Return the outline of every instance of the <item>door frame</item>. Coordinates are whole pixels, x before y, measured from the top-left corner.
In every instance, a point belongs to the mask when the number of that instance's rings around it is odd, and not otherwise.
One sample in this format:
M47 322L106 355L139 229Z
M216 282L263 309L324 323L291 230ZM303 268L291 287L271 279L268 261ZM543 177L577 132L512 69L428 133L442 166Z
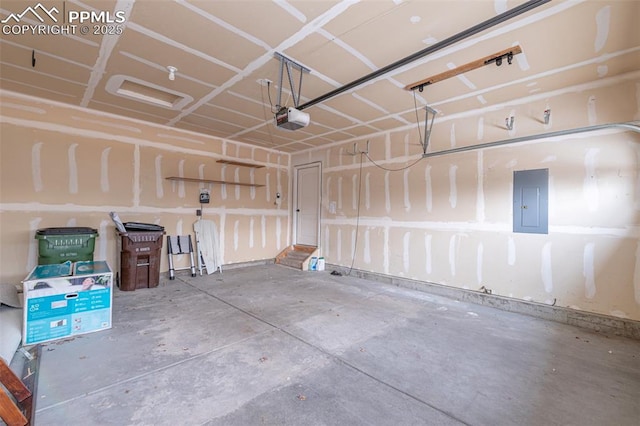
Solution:
M293 245L297 244L297 232L298 216L296 211L298 204L298 171L302 169L313 168L318 168L318 191L319 197L317 211L317 236L316 247L320 248L321 234L321 217L322 195L322 162L318 161L293 166L293 182L292 189L293 193L291 209L292 239L292 243Z

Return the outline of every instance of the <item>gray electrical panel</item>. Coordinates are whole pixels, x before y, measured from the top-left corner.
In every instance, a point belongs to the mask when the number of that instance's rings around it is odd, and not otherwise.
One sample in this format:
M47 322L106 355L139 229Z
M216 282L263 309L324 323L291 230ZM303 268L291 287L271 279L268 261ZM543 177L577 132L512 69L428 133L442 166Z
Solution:
M532 170L514 171L513 212L513 232L547 234L548 230L548 169L536 169Z

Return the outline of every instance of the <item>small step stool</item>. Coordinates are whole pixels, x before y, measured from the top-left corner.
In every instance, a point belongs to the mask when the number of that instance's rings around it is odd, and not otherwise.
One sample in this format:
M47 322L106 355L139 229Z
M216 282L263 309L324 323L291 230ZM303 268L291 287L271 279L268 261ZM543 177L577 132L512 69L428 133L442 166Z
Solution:
M189 269L192 277L196 277L196 269L194 261L194 253L191 235L184 236L167 236L168 255L169 265L169 276L170 280L175 280L175 270L185 270ZM175 255L179 255L181 254L189 254L190 260L190 266L181 268L174 268L173 257Z

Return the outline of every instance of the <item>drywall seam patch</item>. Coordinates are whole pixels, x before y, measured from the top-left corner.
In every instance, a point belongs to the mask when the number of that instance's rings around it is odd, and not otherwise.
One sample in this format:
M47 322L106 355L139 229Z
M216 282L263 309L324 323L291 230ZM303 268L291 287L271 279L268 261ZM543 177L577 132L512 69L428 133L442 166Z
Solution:
M198 144L199 145L203 145L206 144L202 141L201 141L194 139L188 138L184 138L180 136L172 135L165 133L156 133L156 136L161 139L170 139L175 141L179 141ZM267 163L269 162L268 160Z
M478 118L477 127L477 140L480 141L483 139L484 135L484 117L480 117Z
M266 201L269 202L271 201L271 195L270 197L271 192L270 173L271 172L267 172L265 175L265 191Z
M343 177L341 176L339 177L338 178L337 187L338 192L337 197L337 206L339 210L343 210L342 197L343 193L342 192L343 184L342 186L343 181Z
M69 194L78 194L78 178L77 173L76 150L79 143L74 143L69 146L68 151L68 160L69 182Z
M264 249L266 246L266 217L263 213L263 215L261 215L261 236L262 248Z
M452 123L450 129L450 146L451 148L455 148L456 146L456 140L455 123Z
M404 188L404 204L405 212L410 212L411 208L410 196L409 189L409 177L410 169L406 169L403 174L404 174L403 178Z
M455 277L456 271L456 236L455 234L450 237L449 244L448 257L450 269L451 276Z
M236 167L234 173L234 182L238 183L239 181L240 183L240 176L239 178L240 172L239 167ZM236 201L240 199L240 186L238 185L234 185L235 197Z
M225 184L220 184L221 198L224 200L228 199L227 198L227 185ZM220 171L220 175L221 181L226 181L225 175L226 171L227 165L223 165Z
M47 110L40 108L17 104L9 102L3 102L2 105L3 108L9 108L33 113L41 115L43 115L47 114Z
M425 233L424 237L425 249L425 271L428 275L432 273L432 235L428 233Z
M250 182L253 186L255 183L255 170L256 169L252 168L249 173L250 177ZM250 186L250 199L253 200L255 199L256 193L256 188L252 186L251 188Z
M606 65L599 65L596 70L597 72L598 77L601 78L605 77L608 73L608 66Z
M602 50L605 45L608 38L610 28L610 24L611 6L605 6L599 10L596 14L596 36L594 42L594 49L596 53Z
M385 274L389 274L389 263L390 265L389 252L390 248L389 243L389 231L390 231L388 227L384 227L384 233L383 256L383 270Z
M77 121L84 122L92 124L97 124L102 126L106 126L110 128L116 128L124 130L135 133L141 134L142 133L141 129L132 126L122 125L111 122L107 122L103 120L97 120L89 119L79 116L73 116L72 114L71 118Z
M583 253L583 275L585 279L585 297L588 299L593 299L596 294L595 276L594 269L594 251L595 245L593 242L589 242L589 243L585 245Z
M154 162L155 166L156 196L158 199L162 199L164 195L163 187L162 166L162 155L157 155Z
M307 20L306 16L296 8L289 4L288 1L284 0L274 0L274 3L282 8L287 12L300 21L300 22L305 23Z
M390 187L389 183L390 173L389 171L385 171L384 179L385 195L385 209L387 213L390 213L391 209L390 191Z
M40 192L43 190L43 186L41 174L41 153L43 142L36 142L32 147L32 177L34 189L35 192Z
M450 188L449 201L451 208L455 208L457 204L457 193L456 174L458 166L453 164L449 166L449 184Z
M105 193L109 192L109 170L108 166L109 154L111 150L111 146L103 150L101 154L101 176L100 180L101 190L104 194Z
M403 268L405 273L407 274L409 273L410 261L410 241L411 233L408 231L406 231L403 237Z
M391 136L390 132L386 132L385 135L385 160L387 160L391 159Z
M342 229L338 227L336 234L336 250L338 262L342 260Z
M458 74L456 77L466 86L470 89L473 90L477 90L477 86L472 82L463 74ZM457 66L453 63L448 63L447 66L449 69L453 69Z
M404 156L407 157L409 156L409 135L408 133L404 135Z

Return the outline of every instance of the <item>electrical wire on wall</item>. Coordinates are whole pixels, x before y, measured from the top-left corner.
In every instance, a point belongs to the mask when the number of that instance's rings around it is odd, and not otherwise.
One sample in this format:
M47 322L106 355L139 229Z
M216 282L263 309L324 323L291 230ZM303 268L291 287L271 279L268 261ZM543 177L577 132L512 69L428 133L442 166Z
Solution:
M368 153L360 152L360 160L358 182L357 210L356 213L356 226L354 244L352 256L352 260L351 265L347 274L350 276L354 265L357 247L358 237L359 231L360 209L361 199L362 179L363 157L366 155L368 159Z
M412 167L422 160L425 157L423 156L419 158L410 164L406 166L394 169L395 168L391 168L385 167L377 163L369 156L368 152L364 153L369 161L375 166L383 170L392 172L397 171L402 171ZM418 109L416 95L415 91L413 91L414 108L420 144L422 145L427 142L422 142L423 140L422 131L420 125L420 121L418 113ZM427 131L427 123L425 123L425 136Z
M383 170L392 172L403 171L408 169L419 163L422 159L426 158L424 155L407 165L399 168L389 168L376 163L369 155L368 148L367 151L360 151L360 159L358 183L357 209L356 214L356 232L354 241L354 245L351 264L347 275L351 275L354 266L359 232L360 210L360 205L362 185L362 176L363 160L365 156L374 166ZM415 91L413 93L417 126L420 140L422 145L428 142L423 142L418 113L418 109ZM425 121L425 136L427 133L427 124Z

